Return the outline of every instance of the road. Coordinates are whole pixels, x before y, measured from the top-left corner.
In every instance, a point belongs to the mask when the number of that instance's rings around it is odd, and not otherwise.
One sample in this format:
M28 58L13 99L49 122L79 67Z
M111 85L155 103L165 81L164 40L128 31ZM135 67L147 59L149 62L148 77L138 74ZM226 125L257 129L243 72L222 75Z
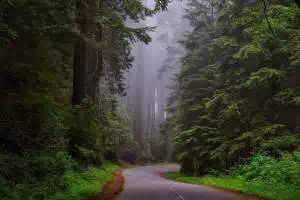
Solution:
M241 199L233 194L227 193L207 187L189 184L174 182L161 177L160 177L159 173L168 172L174 172L179 170L179 166L175 164L170 165L160 165L143 167L128 169L124 170L123 174L125 179L125 186L124 190L116 200L237 200Z

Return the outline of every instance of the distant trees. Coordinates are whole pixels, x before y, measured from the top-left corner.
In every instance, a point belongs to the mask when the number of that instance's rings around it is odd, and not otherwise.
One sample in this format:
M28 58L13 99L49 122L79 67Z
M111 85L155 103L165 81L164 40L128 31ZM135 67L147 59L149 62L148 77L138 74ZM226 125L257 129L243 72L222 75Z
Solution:
M93 102L97 103L97 99L101 93L100 88L100 78L104 76L107 81L109 90L113 94L122 94L125 88L123 81L124 72L132 66L131 43L138 41L149 43L151 39L147 32L152 29L148 27L140 28L132 28L125 25L127 18L136 22L154 14L162 9L166 9L166 4L162 1L157 1L156 7L152 9L144 7L142 2L138 1L113 1L97 0L90 3L83 1L77 4L77 15L75 18L76 26L76 31L79 32L74 50L74 55L73 68L74 72L73 85L73 104L78 106L85 97L90 97ZM142 139L136 138L142 148ZM136 112L142 112L138 108Z

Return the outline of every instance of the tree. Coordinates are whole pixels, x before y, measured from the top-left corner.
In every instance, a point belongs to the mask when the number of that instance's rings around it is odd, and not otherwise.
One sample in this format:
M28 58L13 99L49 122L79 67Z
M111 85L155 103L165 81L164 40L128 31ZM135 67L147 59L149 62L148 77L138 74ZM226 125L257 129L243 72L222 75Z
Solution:
M130 56L130 42L134 42L138 40L146 43L150 42L150 38L146 32L152 29L148 27L136 29L124 26L127 19L138 21L154 14L159 11L166 9L168 0L161 0L157 1L154 9L152 10L143 6L142 2L137 0L131 1L117 1L95 0L90 2L84 1L78 1L77 6L77 16L75 17L76 29L80 34L74 52L74 59L73 100L73 104L79 104L84 97L89 96L93 99L96 98L98 90L99 79L103 70L103 65L110 65L111 70L113 73L119 89L121 93L123 89L121 81L122 81L122 71L129 68L131 65L132 59Z
M182 165L183 172L198 174L208 173L210 169L223 170L237 165L256 152L264 152L276 157L287 151L291 152L299 148L297 105L293 103L298 93L299 82L292 77L297 76L298 57L297 42L299 38L297 34L298 29L297 22L297 7L291 1L283 2L272 2L268 7L268 19L261 20L260 13L264 13L265 5L261 2L251 3L243 1L227 1L224 5L220 0L213 14L209 6L210 1L191 1L192 9L188 9L188 17L192 23L194 30L184 41L186 52L177 81L179 85L179 92L184 99L177 98L180 103L176 105L179 111L175 118L179 128L175 137L177 154ZM201 14L203 10L207 10L208 14ZM271 32L269 24L273 28Z

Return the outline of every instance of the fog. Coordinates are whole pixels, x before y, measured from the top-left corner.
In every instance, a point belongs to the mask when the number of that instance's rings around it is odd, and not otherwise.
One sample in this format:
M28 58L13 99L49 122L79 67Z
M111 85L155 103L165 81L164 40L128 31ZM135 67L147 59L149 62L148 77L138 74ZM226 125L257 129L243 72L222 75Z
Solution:
M145 20L139 23L127 22L132 27L143 27L147 26L156 27L155 31L150 33L153 41L147 45L140 42L133 44L132 54L135 59L131 68L126 75L127 95L121 100L126 108L134 129L136 138L142 150L140 156L152 158L150 143L160 142L160 124L167 118L168 114L165 109L167 97L169 92L168 85L170 81L170 77L179 69L178 63L178 59L182 53L180 46L177 41L183 37L183 33L188 29L188 24L183 18L185 3L182 1L174 1L169 4L168 10L153 17L149 17ZM148 7L153 7L154 0L144 0L144 4Z

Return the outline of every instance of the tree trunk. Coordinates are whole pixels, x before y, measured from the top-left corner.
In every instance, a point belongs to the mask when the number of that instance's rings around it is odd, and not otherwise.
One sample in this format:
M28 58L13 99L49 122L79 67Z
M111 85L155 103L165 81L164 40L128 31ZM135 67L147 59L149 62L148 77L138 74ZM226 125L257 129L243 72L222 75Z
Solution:
M96 17L96 13L103 8L103 0L99 0L95 6L90 6L84 1L78 2L77 7L79 13L76 19L78 19L78 27L83 36L79 38L75 45L74 49L73 68L73 93L72 102L74 106L81 103L82 99L89 97L95 102L97 98L99 87L99 81L101 76L103 65L102 51L101 46L96 45L92 46L90 45L94 43L101 44L102 42L102 30L97 30Z
M86 96L85 89L85 76L86 72L85 68L86 64L85 65L86 55L86 45L81 41L77 41L74 49L73 68L73 92L72 101L73 105L77 105L81 103L82 99Z

